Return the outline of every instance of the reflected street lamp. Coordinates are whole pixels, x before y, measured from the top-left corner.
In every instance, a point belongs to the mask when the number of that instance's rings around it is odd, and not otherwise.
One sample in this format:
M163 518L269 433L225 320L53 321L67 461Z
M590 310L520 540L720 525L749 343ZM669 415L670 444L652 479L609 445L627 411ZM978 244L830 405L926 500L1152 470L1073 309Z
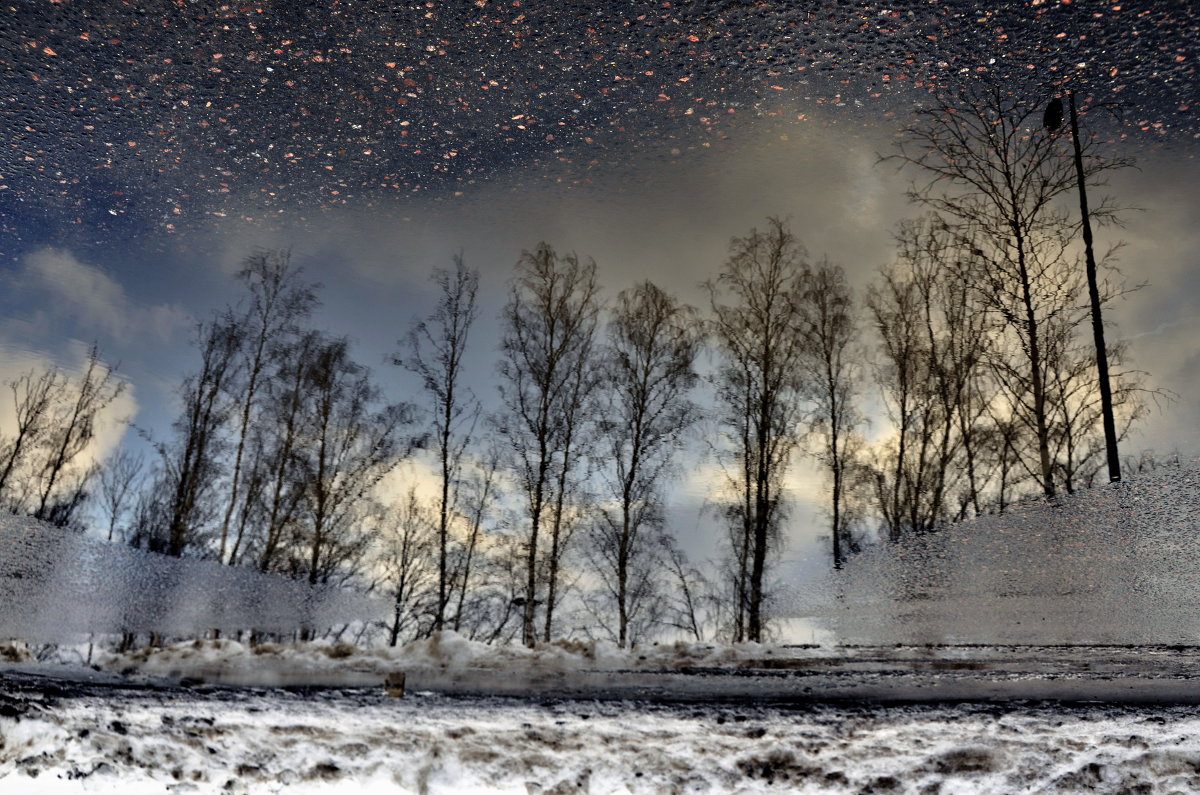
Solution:
M1076 109L1073 91L1067 90L1069 114L1082 221L1082 227L1094 341L1095 345L1108 470L1110 482L1119 482L1121 478L1106 349L1102 322L1092 235ZM1054 97L1046 109L1043 121L1045 128L1053 134L1060 128L1065 117L1062 100Z

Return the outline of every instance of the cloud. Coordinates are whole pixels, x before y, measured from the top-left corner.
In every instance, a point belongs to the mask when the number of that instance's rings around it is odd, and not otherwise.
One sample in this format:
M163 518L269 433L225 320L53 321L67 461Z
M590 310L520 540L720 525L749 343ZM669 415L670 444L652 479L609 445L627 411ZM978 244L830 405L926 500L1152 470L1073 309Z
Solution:
M48 299L47 311L58 316L71 317L80 328L103 333L122 343L146 338L162 342L171 342L177 332L191 324L188 314L178 306L169 304L142 305L131 298L120 283L98 268L80 261L67 250L43 247L27 256L18 283L44 292Z
M374 495L385 502L398 505L405 498L409 489L415 489L418 499L428 505L436 505L440 497L440 476L437 472L434 462L423 458L414 457L404 460L378 483Z
M1108 191L1126 204L1143 208L1140 212L1126 213L1122 229L1097 229L1100 248L1120 239L1127 245L1120 253L1120 266L1131 283L1148 283L1105 311L1105 322L1112 324L1109 338L1128 342L1132 368L1146 371L1145 385L1173 391L1179 398L1173 401L1160 401L1121 446L1122 456L1150 448L1161 454L1176 450L1191 457L1200 453L1200 411L1195 396L1200 393L1200 358L1195 354L1200 325L1196 297L1200 292L1200 228L1193 222L1200 191L1200 160L1179 157L1177 152L1164 150L1142 154L1138 169L1121 172Z
M857 285L894 256L893 229L898 220L912 214L903 194L908 179L891 166L878 166L876 153L890 150L890 130L866 131L786 119L786 115L746 125L739 140L668 156L657 150L640 153L622 161L598 164L584 184L568 186L519 172L481 185L452 200L399 203L389 209L333 211L309 229L290 230L287 234L244 231L223 236L207 248L221 250L220 261L230 261L253 245L291 245L298 261L311 267L310 277L337 288L386 292L402 298L427 289L425 280L431 266L448 267L455 252L463 251L468 264L482 271L485 292L503 301L504 287L521 252L545 240L561 252L573 251L596 260L601 284L612 294L647 277L692 303L705 302L699 283L717 273L728 254L730 238L763 225L769 215L785 218L815 260L825 254L845 266ZM583 147L563 154L583 163L591 154Z

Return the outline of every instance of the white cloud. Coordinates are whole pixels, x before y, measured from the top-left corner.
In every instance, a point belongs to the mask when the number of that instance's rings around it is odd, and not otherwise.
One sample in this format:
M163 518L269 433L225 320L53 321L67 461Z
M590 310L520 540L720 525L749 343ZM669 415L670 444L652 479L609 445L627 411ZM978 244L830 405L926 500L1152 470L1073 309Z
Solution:
M148 338L164 342L170 341L178 331L189 326L189 315L177 305L162 304L146 306L134 301L125 291L121 284L98 268L80 261L70 251L43 247L26 257L19 280L21 284L47 292L51 302L47 309L55 315L72 317L81 327L105 333L121 343Z
M428 505L436 505L440 495L440 477L432 461L417 457L404 460L381 480L375 491L376 496L387 503L398 504L406 497L409 488L414 488L419 500Z

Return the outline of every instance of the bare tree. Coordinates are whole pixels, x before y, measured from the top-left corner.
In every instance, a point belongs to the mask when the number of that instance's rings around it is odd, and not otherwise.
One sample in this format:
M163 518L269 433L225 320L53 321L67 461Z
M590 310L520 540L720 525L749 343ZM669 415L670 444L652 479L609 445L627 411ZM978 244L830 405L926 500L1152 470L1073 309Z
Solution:
M197 342L201 355L200 370L185 380L181 388L183 412L173 425L177 436L173 444L156 443L162 463L160 482L150 487L171 494L166 510L165 553L180 557L186 549L199 543L201 530L210 518L210 501L220 473L219 455L223 440L221 436L230 418L230 403L227 389L236 369L236 355L241 342L238 326L227 314L197 325Z
M715 381L728 445L737 464L726 469L741 500L730 509L731 528L738 528L734 540L736 618L734 640L763 640L766 568L770 554L778 547L782 502L782 482L797 444L803 389L803 359L805 347L800 303L806 268L803 249L780 219L770 219L766 232L753 231L732 241L730 257L718 279L706 283L712 306L711 334L722 362Z
M261 501L260 536L256 555L258 569L268 571L278 566L289 532L294 530L305 492L304 453L302 448L309 369L313 358L323 343L321 334L309 330L293 340L278 347L273 353L275 369L267 383L268 395L268 413L262 434L256 437L256 456L261 458L265 473Z
M935 215L902 225L898 237L899 257L870 288L867 302L880 343L875 377L896 434L881 444L876 478L879 510L892 542L908 532L928 532L952 516L962 514L969 503L978 513L983 476L979 460L981 422L989 397L980 394L989 320L973 303L969 267L963 264L971 252L963 251L948 227Z
M1103 416L1097 381L1094 350L1090 344L1073 339L1053 349L1048 388L1054 410L1052 417L1054 462L1063 487L1069 494L1081 485L1091 485L1105 463L1106 449L1102 428ZM1118 442L1125 439L1133 425L1148 413L1147 398L1169 397L1165 392L1144 388L1142 372L1123 367L1128 345L1123 340L1106 346Z
M379 562L382 568L384 588L393 600L393 615L388 630L390 646L396 646L401 638L412 639L432 628L431 614L436 607L437 572L434 563L437 542L435 520L420 502L414 488L410 487L397 508L384 511L381 507L373 512L373 523L378 526L381 545Z
M841 267L823 261L806 274L800 297L802 324L806 345L803 360L814 408L809 423L810 430L819 440L818 460L830 475L831 549L834 569L841 569L846 553L846 542L852 532L847 522L852 513L845 510L845 496L848 489L847 476L859 440L854 430L863 421L854 404L862 369L851 348L857 336L853 297Z
M138 483L145 465L144 456L121 447L99 468L97 477L99 484L95 497L104 515L107 525L107 540L111 542L122 517L131 509L131 502L136 496Z
M65 526L83 498L82 479L73 487L68 486L65 496L58 493L76 460L92 442L98 417L124 390L126 383L115 378L112 368L101 361L98 346L93 345L89 352L84 372L77 383L73 383L64 397L68 398L61 411L55 413L53 426L49 431L48 454L39 474L40 492L34 517Z
M499 487L497 476L501 458L501 452L494 439L467 479L465 486L464 504L466 524L466 533L452 572L457 591L457 602L453 617L453 629L460 632L468 619L465 613L468 607L468 598L476 589L479 557L487 552L484 525L497 500Z
M271 462L267 458L268 445L265 439L273 431L266 423L271 414L270 409L264 409L248 431L239 478L241 482L240 493L229 528L228 549L225 561L228 565L244 565L255 559L254 543L258 540L264 523L266 498L269 484Z
M602 507L592 541L593 558L600 564L597 572L616 614L615 640L622 649L631 641L629 626L653 591L662 547L655 539L663 530L662 487L686 431L698 414L688 395L697 380L693 365L700 349L700 335L694 312L647 280L619 294L608 328L607 345L600 360L603 388L600 453L604 496L610 507Z
M409 421L407 407L400 405L379 405L379 390L371 382L369 370L351 360L346 338L327 339L317 347L307 369L304 388L308 394L301 449L304 453L304 523L301 553L294 563L311 583L338 581L354 574L365 553L369 538L358 525L362 510L368 507L373 488L408 453L399 437L400 428Z
M979 302L1010 338L1008 344L992 347L991 361L999 385L1008 400L1008 412L1031 431L1035 453L1033 460L1019 455L1019 462L1037 478L1046 497L1057 493L1054 473L1047 347L1062 327L1073 328L1081 322L1082 276L1066 256L1075 228L1060 200L1077 186L1074 165L1041 130L1041 108L1025 104L999 86L968 87L944 96L932 107L920 112L920 120L907 129L897 157L920 170L928 179L910 191L910 199L936 210L974 254L972 275ZM1093 141L1086 143L1084 177L1094 183L1106 171L1128 165L1130 160L1100 158ZM1094 221L1110 220L1116 208L1105 200L1091 214Z
M244 284L249 297L249 304L237 319L238 333L244 340L237 350L241 360L238 371L242 379L236 390L237 425L235 431L234 454L225 509L219 530L218 559L226 562L230 523L243 491L243 459L251 432L252 416L258 407L264 373L267 368L273 346L279 345L286 336L296 334L296 323L309 315L317 303L315 286L301 281L301 270L290 265L290 251L255 251L246 258L236 278Z
M876 382L880 385L885 407L895 432L894 448L883 453L877 469L878 503L889 541L896 542L901 539L910 507L911 478L906 477L906 463L909 459L914 429L920 429L917 407L921 400L925 378L922 368L927 362L922 350L923 339L920 328L919 293L911 282L893 268L885 268L878 283L871 286L867 300L879 338L881 360L876 367Z
M470 390L462 384L464 357L471 327L477 315L476 297L479 279L478 271L466 268L462 255L454 258L455 270L434 269L431 279L439 289L437 304L425 319L414 323L406 339L406 351L394 361L419 376L429 401L439 466L440 492L438 506L437 550L438 562L437 600L434 623L435 630L441 630L445 623L447 606L451 598L454 579L448 567L450 539L450 525L455 514L463 460L481 409Z
M563 526L566 490L580 458L580 437L583 403L588 391L582 379L595 378L590 365L599 305L594 262L583 263L573 254L560 256L545 242L531 252L525 251L518 262L508 301L502 315L504 328L499 369L504 410L500 425L512 451L514 468L526 497L528 523L524 556L526 574L522 608L522 640L531 647L536 640L535 607L545 598L545 636L550 633L564 541ZM546 528L550 533L548 549L540 548ZM538 577L544 563L544 576Z
M60 395L66 386L66 377L56 366L39 371L31 370L8 383L12 396L16 427L13 436L0 439L0 496L9 510L18 511L21 500L12 493L13 477L41 445L50 432L53 410Z
M167 524L163 518L170 508L172 495L161 488L155 488L167 481L161 471L164 465L161 458L151 461L151 468L143 482L147 485L138 491L131 510L127 529L122 541L132 547L158 553L165 553L168 547Z
M717 623L712 584L701 571L689 562L685 553L671 539L665 539L665 569L673 587L668 590L665 618L666 625L682 632L698 642L705 641L709 627Z
M468 597L469 609L464 609L460 628L468 637L490 643L509 643L522 635L523 597L526 588L525 539L518 533L495 533L482 537L484 542L476 569L478 575ZM515 526L519 521L507 523Z

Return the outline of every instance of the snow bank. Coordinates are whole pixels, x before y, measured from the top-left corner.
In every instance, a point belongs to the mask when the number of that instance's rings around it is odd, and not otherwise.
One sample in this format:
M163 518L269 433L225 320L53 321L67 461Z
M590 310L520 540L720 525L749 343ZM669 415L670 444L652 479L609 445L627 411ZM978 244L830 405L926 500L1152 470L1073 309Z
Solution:
M831 630L840 643L1121 644L1191 644L1200 641L1200 464L1189 462L1057 498L1053 503L1034 499L1005 513L947 526L937 532L871 548L849 559L845 568L795 600L794 613L815 620Z
M252 645L226 639L189 641L158 648L147 647L124 653L98 652L94 663L107 670L132 675L177 679L189 678L233 684L373 684L395 671L515 671L526 675L580 672L657 671L730 668L792 658L800 652L799 648L751 643L728 645L676 642L623 650L608 642L555 641L530 648L515 644L492 645L466 638L451 630L399 647L360 648L346 643L315 642L290 644L268 643ZM825 656L833 654L831 649L805 648L805 656Z
M214 561L176 558L110 543L82 534L55 528L28 518L0 515L0 638L14 637L33 642L74 642L91 634L150 633L179 636L198 635L214 628L229 632L244 629L284 633L305 627L320 630L336 625L388 615L387 601L331 587L319 587L250 569L220 565Z

